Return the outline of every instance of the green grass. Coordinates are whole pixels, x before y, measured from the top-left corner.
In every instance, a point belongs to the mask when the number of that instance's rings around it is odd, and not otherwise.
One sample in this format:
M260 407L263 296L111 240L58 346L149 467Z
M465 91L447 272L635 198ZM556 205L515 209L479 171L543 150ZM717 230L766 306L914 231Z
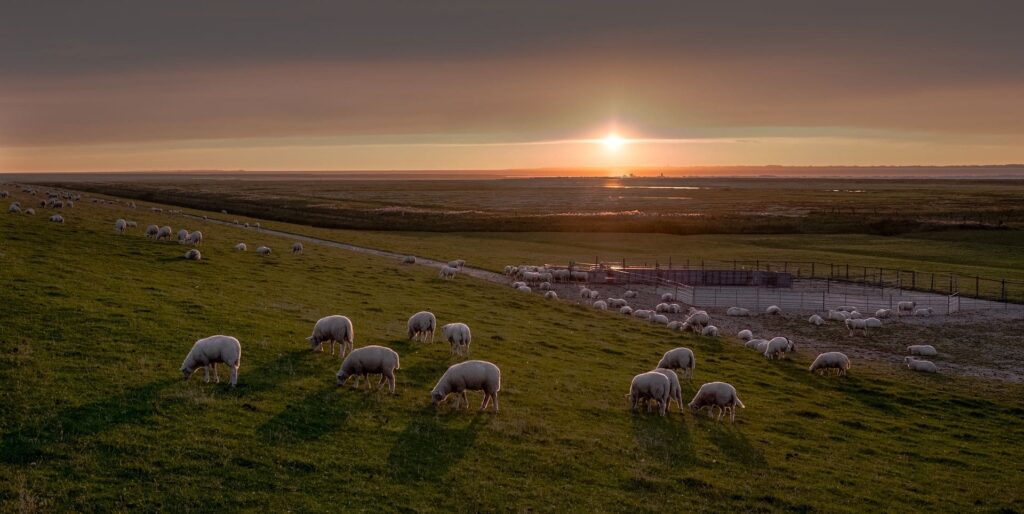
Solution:
M991 511L1024 509L1020 487L1023 387L944 375L920 376L889 365L856 362L847 379L815 378L805 370L812 356L800 353L793 362L768 363L734 341L691 338L610 314L549 301L464 277L444 284L432 270L310 245L300 257L287 254L288 241L233 228L187 221L205 233L202 262L185 262L181 245L147 241L140 233L113 235L113 220L124 215L145 224L164 220L176 230L184 222L169 215L79 203L63 225L49 224L43 216L0 215L0 485L0 510L175 511L195 510L388 511L891 511L906 510ZM662 352L679 344L693 348L699 358L694 385L683 384L687 400L701 382L723 380L734 383L747 406L734 426L673 413L669 418L630 414L623 397L633 374L651 369ZM421 345L404 341L404 321L412 312L430 308L442 323L465 320L474 330L473 357L496 362L502 369L501 413L452 412L429 405L429 389L452 360L445 344ZM343 312L354 320L357 346L379 343L394 348L402 357L396 395L334 388L338 359L308 352L304 339L319 316ZM194 340L220 332L239 337L244 351L238 389L181 380L178 367ZM492 238L502 246L444 252L475 259L515 246L514 239ZM230 250L237 241L273 246L275 253L266 258ZM425 237L424 244L440 253L443 240Z

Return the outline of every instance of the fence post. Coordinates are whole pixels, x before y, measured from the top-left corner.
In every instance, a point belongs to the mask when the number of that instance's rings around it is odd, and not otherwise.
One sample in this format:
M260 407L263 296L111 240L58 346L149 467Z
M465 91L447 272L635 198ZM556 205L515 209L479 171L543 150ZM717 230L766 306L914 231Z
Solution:
M815 276L815 264L812 260L811 265L811 278L813 279Z
M1004 277L1001 282L1001 301L1005 303L1007 301L1006 292L1006 280Z
M980 280L979 276L976 275L976 292L975 296L976 298L980 298Z
M824 292L822 292L822 310L825 310L826 308L826 293Z
M935 276L934 272L932 273L931 274L931 278L930 291L934 292L934 288L935 286L934 284L935 280Z
M849 264L846 264L846 268L845 275L846 280L849 280Z
M916 289L916 276L917 272L915 271L911 271L912 275L912 282L911 289Z
M671 256L669 256L668 261L668 267L670 271L672 268L672 260Z

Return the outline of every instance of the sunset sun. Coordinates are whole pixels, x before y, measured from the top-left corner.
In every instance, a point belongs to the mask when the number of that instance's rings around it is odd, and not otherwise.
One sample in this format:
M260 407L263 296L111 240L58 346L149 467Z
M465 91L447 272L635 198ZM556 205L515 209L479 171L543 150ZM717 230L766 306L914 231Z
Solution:
M618 135L614 133L610 133L601 140L601 142L606 149L610 151L616 151L620 149L625 143L625 139Z

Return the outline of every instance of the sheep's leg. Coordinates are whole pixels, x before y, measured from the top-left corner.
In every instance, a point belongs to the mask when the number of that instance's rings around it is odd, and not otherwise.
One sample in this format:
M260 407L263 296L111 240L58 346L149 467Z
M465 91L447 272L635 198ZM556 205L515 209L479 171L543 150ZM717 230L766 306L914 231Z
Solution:
M237 383L238 366L231 366L230 369L230 383L231 387L235 387Z
M356 375L355 378L354 384L354 388L358 389L359 388L359 384L361 380L361 375Z
M211 366L213 370L214 378L214 382L218 384L219 384L219 374L216 363L212 363Z
M368 373L363 375L366 381L368 391L373 389L373 385L369 375Z
M459 404L464 404L467 409L469 405L469 403L467 395L466 390L463 390L461 394L462 400L463 401Z
M482 402L479 409L481 412L485 411L487 406L489 403L490 399L490 395L485 392Z
M395 390L395 378L394 371L390 370L386 376L389 389L389 392L393 394Z
M493 401L494 411L498 412L499 408L498 399L498 391L495 391L491 396Z
M204 365L204 383L209 383L210 379L210 374L209 365Z

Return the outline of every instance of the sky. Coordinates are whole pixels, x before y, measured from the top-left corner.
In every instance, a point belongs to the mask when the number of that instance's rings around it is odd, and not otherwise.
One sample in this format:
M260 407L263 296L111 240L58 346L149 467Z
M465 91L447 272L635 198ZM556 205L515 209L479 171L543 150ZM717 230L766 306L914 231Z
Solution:
M0 24L0 171L237 170L351 170L659 167L733 165L928 165L1021 163L1024 151L1024 1L608 1L604 0L540 1L261 1L89 2L56 0L4 6ZM625 144L602 144L613 133Z

